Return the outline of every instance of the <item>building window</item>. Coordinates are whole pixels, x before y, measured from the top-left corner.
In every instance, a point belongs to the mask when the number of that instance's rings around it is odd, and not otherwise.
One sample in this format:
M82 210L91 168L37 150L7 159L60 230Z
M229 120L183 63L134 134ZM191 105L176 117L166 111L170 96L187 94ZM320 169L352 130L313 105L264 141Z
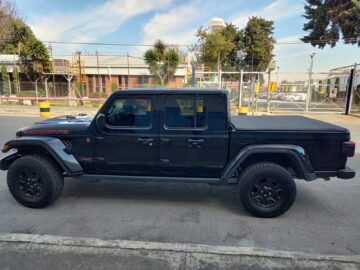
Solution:
M94 89L93 88L93 77L94 76L90 75L88 77L88 84L89 92L92 93L93 93Z
M106 90L106 75L103 75L101 76L102 80L102 92L105 92Z
M97 75L95 78L95 92L98 93L99 91L99 78Z
M121 89L122 87L122 76L120 76L122 75L118 76L118 88Z
M129 88L128 87L128 76L124 76L125 84L125 89Z
M144 86L149 84L149 77L144 75L141 75L137 77L138 85L140 86Z

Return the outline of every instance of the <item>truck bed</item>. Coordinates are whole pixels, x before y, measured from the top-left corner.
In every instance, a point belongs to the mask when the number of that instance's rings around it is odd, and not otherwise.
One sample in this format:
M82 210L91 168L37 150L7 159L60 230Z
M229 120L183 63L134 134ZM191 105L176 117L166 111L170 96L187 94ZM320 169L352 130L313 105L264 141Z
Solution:
M315 132L348 132L348 129L344 128L325 122L301 116L231 116L231 122L233 126L236 130L242 131L246 130L263 131L295 131L302 132L300 131Z

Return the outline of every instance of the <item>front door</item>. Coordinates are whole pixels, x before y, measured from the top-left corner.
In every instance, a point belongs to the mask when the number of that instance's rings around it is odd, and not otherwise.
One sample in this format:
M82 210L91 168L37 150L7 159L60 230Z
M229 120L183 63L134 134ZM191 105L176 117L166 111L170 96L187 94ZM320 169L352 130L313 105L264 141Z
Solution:
M160 174L166 176L193 177L218 177L227 160L228 142L228 138L226 108L226 101L219 96L213 95L165 95L159 97L159 104L162 104L160 116Z
M157 97L153 95L139 96L141 95L123 95L125 96L115 98L110 105L105 113L106 121L105 129L99 131L95 139L95 161L97 165L97 169L98 173L124 175L155 175L158 173L159 153L158 120L156 113Z

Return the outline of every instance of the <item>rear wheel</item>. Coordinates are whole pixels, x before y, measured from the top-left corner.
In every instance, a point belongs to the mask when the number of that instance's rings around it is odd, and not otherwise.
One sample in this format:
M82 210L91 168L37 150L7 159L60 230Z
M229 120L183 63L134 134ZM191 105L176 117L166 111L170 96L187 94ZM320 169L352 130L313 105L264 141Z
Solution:
M53 162L49 159L44 157L34 155L30 155L19 158L12 163L8 171L7 180L8 187L13 197L22 205L33 208L41 208L50 204L54 201L61 195L64 185L64 181L61 173Z
M241 175L240 175L238 187L238 193L243 207L251 214L258 217L276 217L283 214L291 207L295 200L296 194L296 187L292 176L286 169L277 164L269 162L260 162L247 167Z

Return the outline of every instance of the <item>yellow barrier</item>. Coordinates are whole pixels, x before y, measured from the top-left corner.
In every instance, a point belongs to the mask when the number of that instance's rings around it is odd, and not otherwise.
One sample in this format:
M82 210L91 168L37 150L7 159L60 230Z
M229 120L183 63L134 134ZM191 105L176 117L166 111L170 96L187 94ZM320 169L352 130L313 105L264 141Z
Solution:
M248 111L248 107L240 107L238 112L240 116L241 115L247 115Z
M49 118L51 117L50 108L50 104L47 102L41 102L39 103L40 113L40 117L43 118Z

